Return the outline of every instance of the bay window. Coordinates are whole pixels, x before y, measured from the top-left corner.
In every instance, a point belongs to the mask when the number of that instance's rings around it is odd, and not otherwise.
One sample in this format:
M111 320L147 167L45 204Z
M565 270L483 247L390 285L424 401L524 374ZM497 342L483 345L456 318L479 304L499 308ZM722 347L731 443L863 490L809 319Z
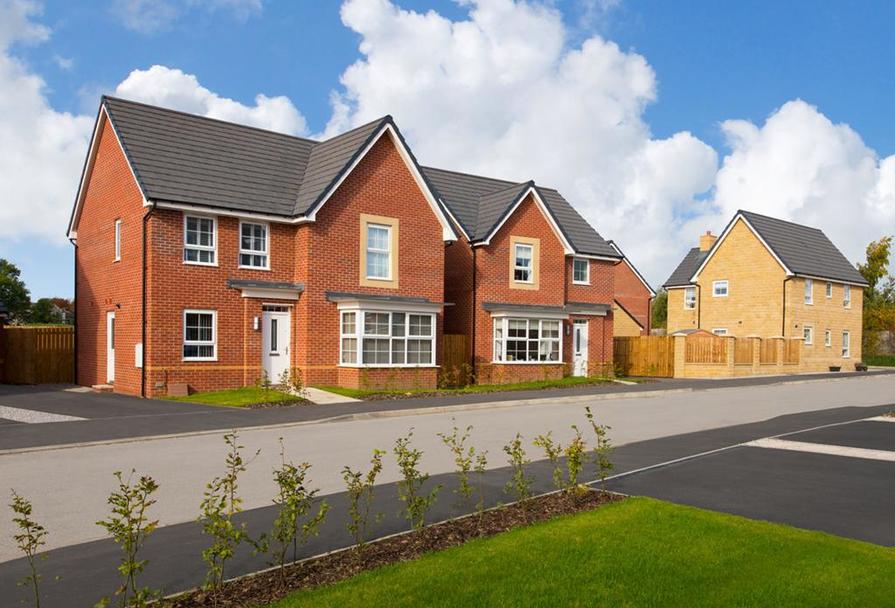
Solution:
M341 312L341 328L340 361L342 365L361 366L423 366L434 365L435 347L435 315L426 313L395 312L354 310Z
M515 362L520 363L561 362L561 320L552 319L504 318L494 318L493 358L495 362Z

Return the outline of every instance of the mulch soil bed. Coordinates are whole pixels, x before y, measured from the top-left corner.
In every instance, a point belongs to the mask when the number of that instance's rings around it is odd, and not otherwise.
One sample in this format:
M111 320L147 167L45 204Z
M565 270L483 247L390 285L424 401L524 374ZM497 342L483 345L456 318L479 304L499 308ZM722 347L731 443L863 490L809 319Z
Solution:
M559 391L573 388L595 386L610 383L606 381L596 381L566 386L557 386L529 389L520 389L506 390L499 388L491 390L470 391L466 392L446 390L437 390L424 392L392 393L374 393L361 397L362 400L370 401L387 400L397 400L419 398L442 397L482 394L522 392L527 391Z
M624 500L622 495L588 489L579 493L559 493L538 497L527 501L486 511L481 517L473 515L427 527L421 530L395 536L370 543L360 552L355 549L344 550L286 566L284 577L279 570L269 571L227 582L216 600L206 591L192 591L161 604L171 608L191 608L211 606L226 608L245 608L261 606L274 602L297 590L332 584L377 567L417 558L426 553L457 546L474 539L492 536L516 528L556 517L595 509L604 504Z
M297 398L293 400L252 404L247 406L248 409L263 409L283 407L289 407L299 405L308 405L312 403L308 400L303 398Z

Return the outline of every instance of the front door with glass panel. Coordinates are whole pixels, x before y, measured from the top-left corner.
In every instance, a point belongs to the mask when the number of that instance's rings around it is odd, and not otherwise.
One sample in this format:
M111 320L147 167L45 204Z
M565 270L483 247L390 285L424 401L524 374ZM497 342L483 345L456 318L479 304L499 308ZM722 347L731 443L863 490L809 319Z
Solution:
M576 320L573 324L573 375L578 376L587 376L588 372L588 334L589 322L585 320Z
M279 383L284 371L290 369L290 344L291 338L290 315L287 308L286 311L272 310L264 310L262 320L262 359L263 367L271 383Z

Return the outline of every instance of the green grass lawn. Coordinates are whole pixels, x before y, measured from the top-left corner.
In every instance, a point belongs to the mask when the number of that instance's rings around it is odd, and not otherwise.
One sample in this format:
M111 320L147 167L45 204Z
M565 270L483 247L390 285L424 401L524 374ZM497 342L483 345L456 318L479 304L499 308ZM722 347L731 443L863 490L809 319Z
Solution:
M867 365L872 366L895 366L895 355L875 355L873 356L865 356L864 361Z
M168 400L232 407L247 407L255 404L268 403L282 403L296 400L296 396L274 389L266 390L262 388L252 386L235 389L194 393L185 397L169 397Z
M692 606L894 606L892 583L895 573L895 550L818 533L642 498L634 498L589 512L561 518L425 556L417 560L380 568L331 586L296 593L273 605L277 608L371 606Z
M555 380L547 380L508 384L482 385L472 385L459 388L433 389L385 390L376 390L356 389L328 386L321 386L317 388L341 395L359 399L364 399L378 396L395 395L409 395L438 393L448 395L528 390L570 387L605 383L610 381L604 378L588 377L578 377L570 376Z

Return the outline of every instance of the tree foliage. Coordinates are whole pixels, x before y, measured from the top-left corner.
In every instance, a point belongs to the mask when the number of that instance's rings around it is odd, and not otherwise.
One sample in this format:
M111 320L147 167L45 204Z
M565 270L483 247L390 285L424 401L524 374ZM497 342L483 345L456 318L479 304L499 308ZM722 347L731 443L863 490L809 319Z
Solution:
M866 261L858 265L858 270L868 283L868 287L864 290L863 303L863 354L868 355L877 354L879 331L895 331L895 279L888 274L891 256L892 236L886 236L870 243L866 249Z
M654 297L651 308L651 317L650 328L667 328L667 292L663 289Z
M21 322L27 319L30 306L30 294L24 283L20 278L21 272L17 266L4 258L0 258L0 300L6 307L10 315L11 320Z

